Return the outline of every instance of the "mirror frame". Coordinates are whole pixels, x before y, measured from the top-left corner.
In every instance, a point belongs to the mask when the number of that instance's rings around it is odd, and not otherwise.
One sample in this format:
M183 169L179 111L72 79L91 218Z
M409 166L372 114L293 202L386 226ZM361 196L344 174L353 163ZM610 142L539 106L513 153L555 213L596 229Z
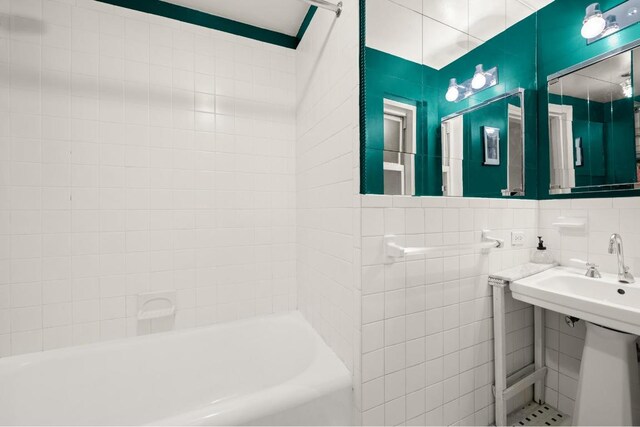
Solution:
M511 189L501 189L501 195L504 197L521 197L525 196L526 181L525 164L525 159L526 153L525 149L526 127L525 100L525 88L517 88L494 97L477 104L456 112L443 117L439 120L441 124L448 120L482 108L488 105L515 95L519 95L522 111L522 123L521 130L522 152L522 189L516 189L517 191L511 191ZM509 177L507 168L507 183ZM507 142L507 151L509 149L509 145ZM508 157L508 151L507 152L507 159Z
M546 89L547 97L545 101L548 106L549 101L548 92L549 85L556 82L561 78L575 72L620 54L634 49L640 47L640 38L634 41L626 44L607 52L593 57L589 59L573 65L557 72L547 76L547 85ZM566 195L570 196L588 193L599 193L613 191L619 191L640 190L640 182L594 185L557 189L559 188L551 188L551 182L547 190L550 196ZM551 156L551 140L548 134L549 141L549 163ZM550 119L548 110L546 120Z

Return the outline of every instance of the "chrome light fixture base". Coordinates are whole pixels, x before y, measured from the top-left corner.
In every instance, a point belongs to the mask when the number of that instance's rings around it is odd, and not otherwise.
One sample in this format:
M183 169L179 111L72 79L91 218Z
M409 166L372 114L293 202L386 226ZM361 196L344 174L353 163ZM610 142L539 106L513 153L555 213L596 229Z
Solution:
M456 103L468 98L473 95L498 84L498 68L497 66L485 71L482 68L482 64L478 64L473 77L463 82L458 84L454 78L450 79L449 89L446 97L447 101ZM480 87L478 87L476 75L481 72L483 74L484 80L484 84ZM454 99L452 90L454 87L457 91L458 95ZM474 77L476 84L474 89Z
M583 33L586 25L592 20L595 19L599 20L604 19L606 24L602 30L594 36L586 37L587 45L616 33L623 29L640 22L640 0L627 0L627 1L607 11L600 11L598 3L592 3L587 8L586 15L583 21Z
M340 17L342 12L343 7L343 3L341 2L334 4L326 0L301 0L311 5L328 10L329 10L335 13L336 17Z

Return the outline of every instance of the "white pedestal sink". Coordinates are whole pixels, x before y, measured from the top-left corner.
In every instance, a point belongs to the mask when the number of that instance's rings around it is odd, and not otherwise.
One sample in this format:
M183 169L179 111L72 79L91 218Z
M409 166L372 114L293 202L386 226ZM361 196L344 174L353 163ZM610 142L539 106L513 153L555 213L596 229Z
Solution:
M636 425L640 423L638 399L640 395L640 383L638 372L637 354L635 345L636 339L635 335L609 329L587 322L587 331L585 345L582 358L576 403L574 410L573 421L575 425Z
M640 331L640 286L619 283L614 275L603 274L603 278L589 278L584 276L584 272L571 268L557 267L530 277L513 282L510 287L514 298L550 310L577 317L587 322L587 333L581 366L578 390L573 418L575 425L640 425L640 384L635 343Z

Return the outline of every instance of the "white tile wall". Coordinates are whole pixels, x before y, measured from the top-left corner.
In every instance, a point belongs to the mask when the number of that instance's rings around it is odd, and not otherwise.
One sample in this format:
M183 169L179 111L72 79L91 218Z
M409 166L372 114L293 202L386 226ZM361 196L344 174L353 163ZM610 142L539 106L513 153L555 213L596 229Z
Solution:
M624 198L572 199L540 201L540 234L544 237L549 249L553 251L555 258L564 265L570 265L569 260L575 258L592 261L599 265L601 271L617 273L616 255L607 254L609 238L612 233L620 233L623 239L626 263L636 272L640 272L640 224L638 220L640 216L640 197ZM562 231L552 225L560 216L581 218L585 218L587 223L587 229L583 231Z
M623 239L626 263L636 277L640 277L640 197L624 198L574 199L540 201L540 212L539 233L544 236L547 246L561 264L575 266L568 261L573 257L597 263L601 271L617 274L616 256L607 253L609 237L612 233L620 233ZM546 363L549 368L547 379L546 397L548 402L566 413L571 414L573 410L585 333L584 321L577 323L575 328L568 327L564 321L564 314L546 311ZM583 231L561 231L551 225L560 216L586 218L587 228Z
M294 51L88 0L7 0L0 2L0 300L0 355L15 354L136 334L136 293L173 288L179 297L176 327L186 327L293 308L296 303L295 270L295 66Z
M640 214L640 198L612 198L559 200L535 202L507 202L499 200L362 196L362 396L363 424L401 424L424 425L452 423L486 425L493 421L493 400L490 390L493 379L492 329L490 294L486 279L489 273L528 261L537 235L542 235L549 249L561 264L568 265L571 258L582 258L598 263L604 272L617 272L615 257L606 253L609 235L617 231L623 236L627 264L640 277L640 227L636 224ZM546 364L548 368L546 402L571 415L573 410L585 333L583 321L574 328L566 326L563 314L547 311L546 316ZM510 242L510 231L523 229L526 233L526 245L521 249L506 247L487 256L475 253L449 254L411 259L391 264L383 262L382 238L385 233L403 236L407 245L437 244L478 239L481 228L490 228ZM532 361L532 308L514 300L507 294L507 363L509 373L514 372ZM584 217L589 225L584 232L561 232L551 225L560 216ZM510 410L532 397L529 390L510 403Z
M553 0L490 0L482 2L471 0L368 0L367 5L366 42L367 46L416 62L440 69L552 1Z
M363 424L412 425L488 425L493 419L493 399L491 389L493 381L493 343L491 290L487 282L490 273L528 261L535 239L537 224L537 202L433 197L362 196L362 396ZM411 258L386 264L383 251L383 235L396 234L409 246L437 245L480 241L481 230L486 228L506 240L507 246L485 255L477 251L455 251ZM509 367L512 372L531 361L531 308L510 299L508 307L509 324ZM513 229L523 231L526 237L524 247L510 247L510 233Z
M317 13L296 52L297 76L297 140L296 147L298 308L351 370L357 370L359 350L353 347L360 343L358 338L360 297L359 292L359 212L357 208L359 200L359 100L358 47L359 41L358 0L345 0L343 13L339 19L329 13Z
M137 334L134 295L143 291L173 289L179 294L176 327L187 327L293 308L297 306L353 372L357 404L364 424L489 424L493 418L491 389L493 363L490 273L528 261L538 233L562 263L575 256L599 263L603 271L615 272L615 259L605 252L609 233L621 232L630 266L640 277L640 198L558 200L538 202L474 199L359 196L357 0L346 0L344 15L335 23L331 14L317 13L297 52L86 0L13 0L0 3L0 241L0 356L15 354ZM561 314L547 312L547 401L571 413L585 331L582 326L566 328ZM441 28L469 40L489 37L475 31L471 2L368 1L370 19L409 15L424 29ZM484 227L509 241L512 229L526 232L525 247L507 247L485 255L474 251L444 253L386 264L381 252L383 234L398 234L409 245L431 245L478 240ZM531 360L531 308L509 299L508 368L512 372ZM405 53L390 52L418 62L428 53L432 67L450 60L423 46L423 30L415 45L404 43ZM589 232L561 234L550 225L558 215L588 217ZM505 25L546 4L504 1Z

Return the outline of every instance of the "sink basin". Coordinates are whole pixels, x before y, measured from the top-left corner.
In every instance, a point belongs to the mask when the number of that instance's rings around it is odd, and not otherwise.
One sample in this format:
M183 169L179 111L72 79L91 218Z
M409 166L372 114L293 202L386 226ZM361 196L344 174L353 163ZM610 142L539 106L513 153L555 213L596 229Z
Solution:
M589 322L624 332L640 335L640 285L618 283L616 275L602 273L602 278L589 278L584 275L584 271L566 267L556 267L543 272L511 283L510 288L515 299L568 315L574 316Z

